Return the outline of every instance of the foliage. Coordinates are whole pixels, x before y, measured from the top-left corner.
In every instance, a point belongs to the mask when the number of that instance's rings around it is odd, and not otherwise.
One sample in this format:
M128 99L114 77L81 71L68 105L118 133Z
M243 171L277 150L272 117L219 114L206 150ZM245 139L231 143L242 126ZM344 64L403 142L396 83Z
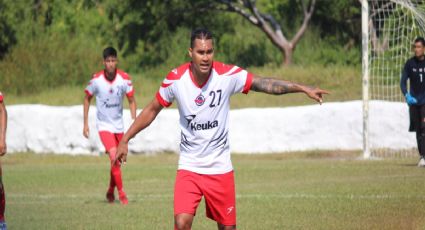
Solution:
M360 47L361 41L361 8L360 1L356 0L344 0L342 1L321 1L317 5L315 16L314 15L316 29L319 33L320 38L331 44L341 44L345 51L349 50L354 47Z
M138 73L154 68L170 69L188 60L187 51L191 29L198 27L206 27L214 33L218 60L239 65L243 67L276 65L282 61L282 56L261 31L235 14L211 10L201 7L206 1L190 0L186 1L176 0L157 1L151 0L140 1L136 0L117 1L111 0L81 0L69 1L47 0L23 1L0 0L0 70L0 84L4 91L14 94L31 94L62 85L81 85L89 79L91 74L101 68L101 50L109 45L118 48L121 68L131 73ZM295 63L305 65L315 64L324 65L359 65L358 48L359 47L357 25L359 7L350 0L338 1L318 1L317 14L313 16L306 39L302 39L295 53ZM260 9L270 13L279 20L285 30L292 31L303 20L299 9L293 9L297 4L297 0L274 1L262 0L257 2ZM315 52L311 53L313 47Z
M341 45L335 45L336 43L331 40L324 39L320 39L320 31L317 29L312 29L306 33L304 37L300 42L294 55L294 59L297 64L306 66L310 65L337 66L345 66L358 67L360 70L361 48L360 44L353 45L351 48L347 48Z
M95 69L101 69L101 64L98 52L100 48L97 44L83 37L70 40L64 45L62 41L67 39L62 35L55 37L40 36L35 40L29 41L23 46L18 45L12 50L11 55L6 56L5 60L0 63L0 68L2 71L0 74L0 85L9 93L17 95L28 94L32 94L64 85L78 85L88 81ZM87 44L84 46L79 45L83 42Z

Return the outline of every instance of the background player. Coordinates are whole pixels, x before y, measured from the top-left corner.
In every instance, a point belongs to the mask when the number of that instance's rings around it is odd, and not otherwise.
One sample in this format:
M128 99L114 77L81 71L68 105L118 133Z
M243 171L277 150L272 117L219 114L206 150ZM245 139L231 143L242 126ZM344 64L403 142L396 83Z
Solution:
M146 106L125 134L119 145L117 155L117 161L125 161L128 149L128 141L152 122L164 106L168 108L175 99L177 101L180 118L181 137L180 154L174 192L174 213L176 229L190 229L200 200L204 195L206 206L206 213L208 217L216 221L219 229L236 229L236 211L234 177L228 138L229 108L230 96L236 93L246 93L250 90L278 95L288 93L303 92L313 99L321 103L323 94L328 93L323 90L285 81L267 78L260 78L238 67L213 61L214 51L212 34L207 29L197 29L192 32L189 56L193 60L171 71L164 80L154 100Z
M4 99L2 94L0 91L0 156L4 156L6 154L7 150L6 140L7 118L7 112L4 103ZM1 163L0 166L0 230L7 229L4 215L5 213L5 192L2 180L2 174Z
M91 100L94 95L96 96L97 120L97 127L100 138L110 159L111 165L109 187L106 194L107 201L112 203L115 199L114 192L114 188L117 187L120 203L127 204L128 200L123 188L120 162L114 162L117 146L123 135L124 130L122 114L123 112L123 98L126 94L128 101L132 119L136 118L136 102L134 96L134 92L131 80L128 74L117 68L117 53L114 48L108 47L103 52L103 56L104 70L94 74L91 80L85 90L86 95L84 99L84 123L83 134L87 139L89 135L88 114Z
M414 42L414 51L415 55L406 62L402 72L402 75L400 83L401 90L406 99L407 104L409 105L410 123L409 131L415 131L416 135L418 150L420 155L420 159L418 163L418 167L425 167L425 59L424 55L425 47L425 40L421 37L417 37ZM410 83L410 89L408 93L407 89L407 82L408 78Z

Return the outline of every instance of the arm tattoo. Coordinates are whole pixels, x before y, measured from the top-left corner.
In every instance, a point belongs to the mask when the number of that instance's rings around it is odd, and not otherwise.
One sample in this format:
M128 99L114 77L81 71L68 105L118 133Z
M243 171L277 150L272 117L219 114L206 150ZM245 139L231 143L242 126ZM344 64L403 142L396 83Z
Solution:
M255 78L252 84L251 89L258 92L263 92L269 94L279 95L289 93L297 92L301 91L299 85L291 82L269 78Z

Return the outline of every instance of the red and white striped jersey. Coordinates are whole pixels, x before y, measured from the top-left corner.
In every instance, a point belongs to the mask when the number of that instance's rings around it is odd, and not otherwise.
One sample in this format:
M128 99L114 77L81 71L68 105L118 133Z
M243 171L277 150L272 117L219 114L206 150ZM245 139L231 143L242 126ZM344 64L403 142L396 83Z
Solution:
M229 65L218 62L213 62L212 70L208 79L203 85L198 85L194 79L190 68L191 63L184 64L170 72L164 80L156 96L160 104L166 107L170 106L173 101L177 101L180 117L181 139L180 148L179 169L183 169L202 174L222 174L233 170L230 155L230 151L228 138L230 99L231 95L241 92L247 94L251 86L253 75L237 66Z
M85 90L85 93L90 96L96 95L97 121L97 127L98 131L108 131L114 133L119 133L124 132L124 128L122 116L123 110L123 99L125 94L128 98L134 95L134 89L129 75L121 70L117 69L115 79L112 81L107 80L103 70L93 75L93 77L88 84Z

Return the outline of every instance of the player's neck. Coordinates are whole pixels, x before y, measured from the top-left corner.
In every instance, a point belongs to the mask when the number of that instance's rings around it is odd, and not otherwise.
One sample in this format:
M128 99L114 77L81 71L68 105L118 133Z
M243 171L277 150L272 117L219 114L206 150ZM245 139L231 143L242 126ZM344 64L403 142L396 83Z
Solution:
M116 69L114 72L110 73L108 71L104 70L105 78L110 81L113 81L115 79L116 75Z
M421 61L425 60L425 56L423 55L415 58L418 58L416 59Z
M191 69L192 75L194 79L199 86L204 85L204 83L208 80L210 73L211 72L205 73L207 74L199 73L195 68L194 69L192 65Z

